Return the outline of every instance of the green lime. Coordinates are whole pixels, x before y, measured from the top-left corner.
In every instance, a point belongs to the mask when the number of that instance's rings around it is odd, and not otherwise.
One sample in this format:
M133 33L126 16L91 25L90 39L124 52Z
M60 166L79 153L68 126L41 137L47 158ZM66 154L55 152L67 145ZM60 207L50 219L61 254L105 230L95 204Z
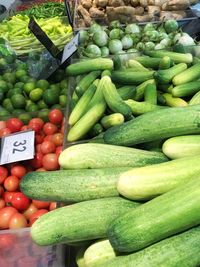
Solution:
M20 69L24 70L28 70L28 65L27 64L20 61L18 62L17 63L17 70L22 70Z
M13 112L13 114L17 116L25 112L25 110L23 109L15 109Z
M44 101L44 99L43 101L42 99L38 101L37 104L39 109L44 109L48 108L48 107Z
M67 91L68 85L68 80L65 79L61 81L60 84L60 88L62 89L66 89Z
M4 72L3 78L4 80L13 84L17 81L16 80L15 73L7 72L5 74Z
M35 88L37 89L32 90L29 95L29 98L34 102L35 102L39 101L42 97L43 94L43 90L39 88Z
M42 119L44 122L48 122L49 121L48 117L49 111L49 109L42 109L44 110L40 110L38 113L38 117Z
M57 109L62 110L62 106L59 104L55 104L51 106L51 109Z
M21 94L16 94L12 96L11 99L12 104L14 108L25 108L26 104L26 100L24 96Z
M44 90L48 89L49 87L49 82L47 80L41 79L42 80L38 80L36 84L36 86Z
M31 77L30 76L28 82L32 82L36 84L37 80L35 78Z
M0 80L0 90L5 93L6 92L8 91L8 87L6 82L4 80Z
M27 111L27 107L32 104L34 104L34 102L29 99L27 101L26 99L26 104L25 108Z
M23 113L18 116L18 117L24 124L28 124L29 122L32 118L33 117L29 114L27 113Z
M24 83L27 83L29 81L30 77L27 75L25 75L21 77L20 76L19 81L20 81Z
M26 70L22 69L18 69L17 71L16 69L15 75L17 79L20 79L22 77L27 75L27 74Z
M7 63L5 59L5 58L0 58L0 67L1 69L5 69L6 65L7 67Z
M60 92L60 88L59 84L51 84L49 88L49 89L53 90L57 90L55 91Z
M34 112L39 110L37 105L34 103L32 104L31 104L26 107L26 111L29 112Z
M15 83L14 87L17 88L23 88L24 84L23 82L18 82L16 83Z
M67 97L67 87L66 89L62 89L60 92L60 95L66 95Z
M43 99L45 103L49 106L56 104L59 102L59 94L56 90L48 89L45 91L44 91L43 95Z
M14 108L10 99L8 98L7 98L3 100L2 105L7 111L11 112L15 109Z
M60 95L59 98L59 103L61 106L61 107L65 108L67 105L67 96L65 95Z
M0 117L6 116L10 115L10 112L7 110L3 108L1 108L0 111Z
M26 93L29 95L31 91L35 89L35 83L33 82L28 82L24 84L23 89L25 92Z
M9 98L10 98L14 95L18 94L22 94L23 90L20 88L14 88L12 89L11 89L7 92L6 97Z
M1 104L4 98L4 93L0 88L0 102Z

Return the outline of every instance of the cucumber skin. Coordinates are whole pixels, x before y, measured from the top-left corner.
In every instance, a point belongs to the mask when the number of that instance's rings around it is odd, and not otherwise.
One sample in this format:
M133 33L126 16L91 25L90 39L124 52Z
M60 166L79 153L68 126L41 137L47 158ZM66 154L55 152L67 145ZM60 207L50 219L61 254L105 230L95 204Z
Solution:
M194 81L196 82L192 82L180 85L173 88L172 89L172 95L175 97L183 97L193 95L199 91L200 91L200 81Z
M127 167L125 168L116 168L85 170L63 170L47 172L33 172L26 174L23 178L20 183L20 188L23 193L32 199L35 199L47 201L70 202L78 202L93 199L108 197L114 197L119 195L116 187L117 181L121 173L131 169Z
M39 245L43 246L64 243L82 241L87 240L91 240L99 238L105 238L107 229L111 221L115 219L119 216L123 214L132 210L141 204L124 199L120 197L111 197L113 198L108 198L92 200L74 204L69 206L62 207L54 210L42 216L32 225L31 232L32 239Z
M166 104L167 105L170 107L183 107L188 106L188 103L184 100L182 98L174 97L169 93L164 93L163 96L165 98Z
M155 58L163 58L165 56L169 56L171 60L173 60L176 64L180 63L184 63L188 64L192 63L193 59L193 58L192 54L188 53L185 54L181 53L174 52L168 51L145 51L144 53L149 56Z
M131 121L125 123L121 125L113 127L107 130L104 135L104 139L105 143L118 145L129 146L133 145L166 138L171 137L188 134L195 134L200 133L200 105L195 105L193 106L184 107L178 108L171 108L161 109L157 111L153 111L142 115L138 117Z
M155 105L147 102L140 102L130 99L128 100L124 102L127 103L130 107L132 111L133 115L139 115L143 114L157 110L159 110L167 107Z
M137 85L150 79L153 79L154 71L134 72L126 70L124 71L113 71L111 77L114 82L119 82L125 84L135 84Z
M137 251L153 244L175 234L182 232L200 224L200 196L199 192L200 184L200 175L199 177L195 177L191 180L170 191L147 202L136 209L118 218L110 224L107 234L112 246L118 251L123 252L132 252Z
M102 264L97 264L96 267L142 267L175 267L196 267L200 265L200 227L196 227L189 230L161 241L138 252L125 256L119 256Z
M163 154L158 152L151 152L143 150L132 148L122 147L103 144L96 144L89 143L83 144L74 145L66 149L60 154L59 161L60 166L65 169L88 169L86 168L93 169L106 168L125 167L139 167L168 161L167 157ZM84 152L87 151L87 154Z
M181 73L175 76L172 81L174 85L178 85L183 84L194 81L195 80L199 78L200 78L200 63L198 63L196 64L191 67L187 69Z

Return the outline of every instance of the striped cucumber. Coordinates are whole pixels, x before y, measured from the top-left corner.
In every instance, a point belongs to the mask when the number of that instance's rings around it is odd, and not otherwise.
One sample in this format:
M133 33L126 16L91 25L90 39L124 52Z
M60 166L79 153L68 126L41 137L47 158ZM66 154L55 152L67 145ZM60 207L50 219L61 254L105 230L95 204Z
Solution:
M172 80L174 85L178 85L187 83L198 79L199 77L200 79L200 63L197 63L186 70L180 73L173 78L173 80Z
M181 107L188 106L188 103L184 100L183 99L178 97L174 97L170 94L168 93L164 93L163 96L165 99L166 105L170 106L171 107Z
M123 100L127 100L133 98L135 96L136 92L136 88L133 84L132 86L128 85L126 86L124 86L117 89L118 94L120 95Z
M200 104L200 92L198 92L190 99L189 104L190 105L196 105Z
M147 56L139 56L141 57L136 57L135 60L142 64L144 67L149 68L158 69L160 64L161 58L154 58Z
M153 58L163 58L164 56L168 56L173 62L177 64L180 63L184 63L189 64L193 62L193 57L191 53L185 53L187 54L181 53L180 53L169 51L161 51L156 50L158 51L145 51L144 53L149 56Z
M76 87L75 90L77 94L77 95L82 96L84 93L88 88L96 79L99 75L100 77L101 71L93 71L83 77L79 82Z
M149 79L151 80L148 80L142 83L136 87L136 92L133 98L134 100L138 101L142 100L144 96L144 92L147 85L150 84L156 84L154 79Z
M101 120L101 125L106 129L110 128L110 127L122 124L124 121L124 116L120 113L115 113L108 115L104 116Z
M134 100L130 99L124 102L127 103L130 107L132 111L133 114L135 115L139 115L143 114L157 110L159 110L165 108L167 107L165 107L156 105L146 102L138 102Z
M138 70L139 71L149 71L149 69L144 67L141 63L140 63L136 60L133 59L129 60L127 64L128 66L128 68L134 68Z
M157 105L157 89L155 84L148 84L145 89L144 94L144 101L153 105Z
M159 69L162 70L169 69L171 65L171 60L169 56L164 56L160 61L159 65Z
M199 91L200 91L200 81L193 81L195 82L191 82L179 85L172 88L171 92L174 97L183 97L193 95Z

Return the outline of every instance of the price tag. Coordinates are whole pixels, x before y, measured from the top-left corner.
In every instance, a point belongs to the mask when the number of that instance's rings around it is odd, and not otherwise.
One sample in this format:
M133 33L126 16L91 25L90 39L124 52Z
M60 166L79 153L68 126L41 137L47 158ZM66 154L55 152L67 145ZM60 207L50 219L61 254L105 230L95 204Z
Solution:
M73 53L77 50L79 39L79 33L75 35L75 36L64 48L62 59L61 63L64 63L67 59L71 57Z
M35 132L30 130L31 131L26 131L20 132L6 136L1 139L1 148L0 165L7 164L12 162L16 162L24 160L26 160L34 158L34 142Z

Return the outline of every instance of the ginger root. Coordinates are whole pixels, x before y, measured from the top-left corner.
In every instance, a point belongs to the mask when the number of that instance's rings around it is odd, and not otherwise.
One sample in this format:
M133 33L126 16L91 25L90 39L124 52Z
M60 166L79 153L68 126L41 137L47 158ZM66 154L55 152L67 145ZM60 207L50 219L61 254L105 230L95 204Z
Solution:
M159 16L161 11L161 8L158 6L148 6L147 9L148 13L154 16Z
M86 10L88 9L86 9L81 5L79 5L78 8L78 12L82 17L84 20L85 24L87 27L91 26L92 22L92 20L90 16L90 13Z
M103 18L105 16L105 12L104 11L99 9L95 7L91 7L89 11L91 18Z
M139 0L130 0L130 5L134 7L140 6L139 5Z
M106 7L106 13L109 21L115 20L119 20L122 23L129 23L135 21L136 21L135 16L135 8L133 7L127 6L124 6L120 7Z
M140 6L136 7L135 8L135 15L143 15L144 11L144 8Z
M108 3L109 6L116 7L120 7L125 5L124 1L122 0L109 0Z
M97 0L96 3L97 6L100 7L104 8L105 7L108 5L108 0Z
M85 9L89 10L92 6L92 0L81 0L81 4Z

